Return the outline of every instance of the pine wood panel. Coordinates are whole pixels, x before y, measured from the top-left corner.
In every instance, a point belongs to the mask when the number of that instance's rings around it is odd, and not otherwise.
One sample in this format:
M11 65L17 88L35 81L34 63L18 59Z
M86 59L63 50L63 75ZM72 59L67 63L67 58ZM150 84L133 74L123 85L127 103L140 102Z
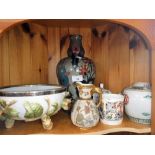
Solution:
M109 62L109 89L113 92L119 92L126 86L128 86L129 82L129 44L128 33L126 32L125 31L123 27L118 26L118 27L115 28L113 32L110 33L109 38Z
M56 68L58 61L59 63L60 57L60 32L59 28L48 28L48 83L53 84L58 84L58 82L56 72Z
M134 33L134 36L135 34L137 38L137 44L135 48L131 49L130 54L130 75L131 77L130 82L131 84L135 82L141 81L150 82L150 66L151 68L150 54L149 50L146 48L144 43L142 39ZM130 31L130 34L131 36L133 32Z
M121 26L118 26L113 29L109 31L107 31L106 36L102 37L103 38L96 37L92 34L92 45L93 59L95 63L96 67L96 79L95 83L98 85L101 81L102 82L104 83L106 88L112 90L110 91L118 93L120 92L126 87L135 82L141 81L144 82L150 82L150 53L148 49L146 47L142 38L138 36L135 32L125 29ZM137 45L135 48L130 49L129 46L131 39L133 35L137 37L138 38Z
M12 85L16 85L20 83L22 83L22 58L21 60L22 52L22 44L20 43L22 39L22 37L19 29L18 28L18 27L15 28L10 30L9 35L9 49L10 55L9 53L10 61L10 84Z
M28 34L24 32L23 31L21 27L20 26L20 30L22 37L20 41L22 47L20 48L22 48L20 52L22 53L21 59L22 61L22 65L21 63L22 69L22 83L25 84L31 84L33 80L32 69L32 65L31 50L31 46L30 42L31 43L29 34Z
M10 78L9 73L10 75L9 70L10 72L9 59L9 46L8 42L9 36L8 31L5 35L4 34L0 40L0 86L2 86L9 85L10 83Z
M103 73L101 77L101 80L104 80L102 81L104 84L105 88L109 89L109 61L110 63L109 54L109 32L107 32L105 38L101 40L101 48L103 57L102 57L99 59L103 58L101 61L101 63L103 63L103 65L101 64L99 65L103 67L103 70L99 71L98 75L99 74L100 76L100 73Z
M89 28L80 28L80 35L82 35L82 41L83 47L85 50L85 57L92 58L91 42L91 29Z
M80 32L80 27L68 27L69 29L69 34L75 35L73 34L79 34Z
M119 68L120 78L119 80L121 81L120 88L118 91L119 91L123 90L121 89L127 87L129 85L130 81L130 63L129 59L130 61L129 52L129 35L128 31L126 31L123 27L119 27L120 43L120 54L119 65L120 63Z
M104 63L108 61L105 61L109 59L105 59L106 55L105 57L105 52L109 50L105 49L105 48L109 47L107 46L108 42L107 39L108 35L105 35L107 36L103 39L98 38L92 35L92 46L93 60L95 64L96 68L96 76L95 81L96 85L99 85L100 82L104 82L102 83L106 84L105 78L106 78L108 73L107 71L105 75L105 65L108 64L107 62L106 64Z
M62 45L60 46L62 46L60 50L61 59L67 57L67 50L69 46L69 28L67 27L61 27L60 30L60 39L62 42L61 41Z
M34 34L34 35L30 40L31 50L31 54L32 72L33 78L32 82L35 83L47 83L48 81L48 65L47 60L48 60L47 43L47 29L42 26L37 25L33 24L31 26L31 30Z
M1 86L12 85L23 84L42 83L46 83L48 82L47 77L48 72L47 58L48 60L47 51L47 40L46 42L47 34L47 29L42 26L39 26L35 24L29 24L30 26L30 30L33 31L34 35L33 37L30 37L30 34L28 32L24 32L21 26L22 25L17 26L13 28L7 32L4 33L0 41L1 66L0 83ZM41 35L45 36L45 39L42 38Z

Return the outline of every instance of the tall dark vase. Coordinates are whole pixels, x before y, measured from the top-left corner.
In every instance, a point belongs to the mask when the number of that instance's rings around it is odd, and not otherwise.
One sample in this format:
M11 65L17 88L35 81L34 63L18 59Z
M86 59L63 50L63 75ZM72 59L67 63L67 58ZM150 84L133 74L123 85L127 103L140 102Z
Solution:
M84 53L85 53L84 49L82 45L82 36L80 35L71 35L70 38L70 44L67 52L69 56L61 60L60 61L57 65L57 75L59 83L60 84L67 87L69 92L70 92L73 99L77 99L78 95L77 94L76 88L73 83L79 81L83 83L94 83L95 77L95 66L92 60L88 58L84 57Z

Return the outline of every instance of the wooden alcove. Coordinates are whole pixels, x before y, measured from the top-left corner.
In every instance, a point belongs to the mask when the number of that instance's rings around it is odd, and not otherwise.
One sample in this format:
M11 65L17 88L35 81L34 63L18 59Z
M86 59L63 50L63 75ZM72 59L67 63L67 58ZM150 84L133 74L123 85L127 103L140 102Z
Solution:
M1 33L0 44L0 86L23 84L46 83L54 84L58 83L56 75L56 66L59 60L67 56L67 50L69 43L69 39L67 36L70 34L81 34L83 38L83 44L85 51L85 56L91 58L94 62L96 66L96 79L95 84L97 85L101 82L105 83L105 87L115 93L119 93L126 87L137 81L151 82L154 90L154 83L153 84L154 72L153 68L154 44L153 39L155 38L154 33L155 33L152 27L155 22L152 20L54 20L51 19L47 20L0 20L0 29ZM153 117L155 113L153 109L152 114L152 122L151 126L147 125L143 125L131 122L126 116L123 122L120 126L108 126L99 123L96 127L88 130L82 130L74 126L71 122L69 115L61 111L53 117L54 127L52 131L47 131L43 130L40 121L26 123L21 121L15 123L14 129L5 129L3 123L0 124L0 134L105 134L115 132L133 132L142 134L147 133L155 133L154 121ZM153 92L153 100L154 98L154 91Z

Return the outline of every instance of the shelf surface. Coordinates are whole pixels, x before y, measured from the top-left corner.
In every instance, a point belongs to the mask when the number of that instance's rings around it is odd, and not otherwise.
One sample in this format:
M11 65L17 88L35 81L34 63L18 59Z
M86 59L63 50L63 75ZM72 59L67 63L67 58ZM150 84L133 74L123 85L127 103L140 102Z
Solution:
M117 132L131 132L141 134L148 133L152 132L151 131L150 125L144 125L132 122L125 116L123 121L121 125L113 126L105 125L101 123L98 123L98 125L92 128L88 129L81 129L73 125L70 119L70 115L64 112L65 111L61 111L51 118L54 124L52 130L44 130L43 128L40 120L34 121L32 122L16 121L14 127L10 129L6 129L4 125L4 122L0 122L0 135L18 135L37 134L107 134Z

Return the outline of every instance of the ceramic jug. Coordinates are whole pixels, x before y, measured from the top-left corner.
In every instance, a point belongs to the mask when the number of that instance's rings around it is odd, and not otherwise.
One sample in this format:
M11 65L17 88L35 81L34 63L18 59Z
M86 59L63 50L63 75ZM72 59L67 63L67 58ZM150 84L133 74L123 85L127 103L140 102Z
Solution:
M109 125L119 125L121 124L123 120L124 106L124 96L120 94L112 94L112 93L110 94L106 93L108 94L103 94L102 105L101 107L102 111L100 111L100 115L101 117L100 119L102 123Z
M80 82L76 83L76 84L79 94L79 98L76 100L71 113L71 119L73 124L81 128L89 128L95 126L96 126L99 121L99 116L98 107L100 106L102 99L102 92L100 88L96 87L92 84L84 84ZM92 98L92 96L94 93L98 93L99 95L99 99L97 105L96 103Z

